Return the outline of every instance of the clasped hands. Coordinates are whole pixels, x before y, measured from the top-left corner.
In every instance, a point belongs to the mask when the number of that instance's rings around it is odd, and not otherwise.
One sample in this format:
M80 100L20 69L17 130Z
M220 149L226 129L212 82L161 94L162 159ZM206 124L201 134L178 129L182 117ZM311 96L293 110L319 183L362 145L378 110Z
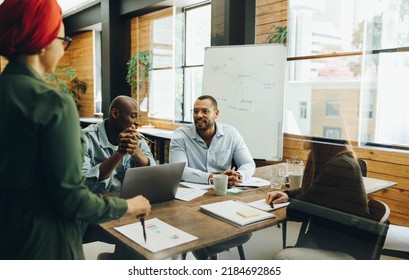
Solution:
M235 167L232 168L227 170L222 173L228 175L228 185L230 186L239 185L241 182L242 184L242 178L240 173L236 171L235 172Z
M135 127L135 125L131 126L120 133L119 132L118 143L118 152L124 155L127 153L131 155L131 156L136 154L135 153L138 149L138 141L142 139Z

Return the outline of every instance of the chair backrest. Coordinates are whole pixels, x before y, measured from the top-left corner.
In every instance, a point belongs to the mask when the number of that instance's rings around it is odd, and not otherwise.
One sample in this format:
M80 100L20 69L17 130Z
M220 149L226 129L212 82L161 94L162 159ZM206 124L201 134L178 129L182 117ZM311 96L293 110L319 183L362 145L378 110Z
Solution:
M297 242L296 247L304 247L337 251L347 253L357 259L379 259L385 240L389 225L387 221L385 222L376 221L318 205L295 199L287 206L287 216L306 222L308 226L305 233L300 232L301 236Z
M361 171L363 177L367 177L367 172L368 170L367 163L364 159L358 158L357 160L360 167Z

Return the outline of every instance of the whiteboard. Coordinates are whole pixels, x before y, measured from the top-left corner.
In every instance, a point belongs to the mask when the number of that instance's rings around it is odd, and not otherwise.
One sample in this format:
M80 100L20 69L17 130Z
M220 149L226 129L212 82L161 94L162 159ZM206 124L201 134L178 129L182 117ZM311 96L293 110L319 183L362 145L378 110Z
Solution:
M242 135L254 159L261 159L278 161L282 159L283 149L283 131L282 127L283 119L284 98L287 52L285 45L281 44L261 44L259 45L224 46L205 48L205 54L203 76L203 95L211 95L217 100L220 111L217 122L225 123L234 126Z

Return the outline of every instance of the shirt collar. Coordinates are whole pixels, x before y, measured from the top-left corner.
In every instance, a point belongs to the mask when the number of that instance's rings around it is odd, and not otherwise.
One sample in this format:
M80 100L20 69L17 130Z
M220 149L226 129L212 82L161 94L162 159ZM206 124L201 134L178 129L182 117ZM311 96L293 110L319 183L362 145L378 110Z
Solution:
M31 76L39 80L43 80L42 79L40 76L32 67L25 63L17 60L13 60L11 61L10 61L4 70L4 74L8 73L9 74L19 74Z
M97 125L97 129L98 137L100 144L101 147L104 148L111 148L112 145L110 143L108 139L107 132L106 134L105 124L108 119L103 119L105 120L98 124Z
M193 139L198 140L202 140L201 136L198 133L196 129L196 127L194 123L192 123L192 128L190 132L190 137ZM222 137L224 134L223 129L223 125L220 123L216 123L216 132L215 136L218 137Z

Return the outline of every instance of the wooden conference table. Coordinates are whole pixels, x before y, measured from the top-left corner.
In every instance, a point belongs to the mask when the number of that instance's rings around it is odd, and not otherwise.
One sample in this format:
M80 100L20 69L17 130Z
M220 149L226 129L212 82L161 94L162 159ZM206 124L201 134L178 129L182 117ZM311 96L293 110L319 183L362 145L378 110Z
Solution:
M115 230L114 227L134 223L139 221L132 215L127 215L116 220L100 224L102 228L132 250L136 251L147 259L165 259L180 254L185 253L222 242L245 233L249 233L276 225L286 219L286 210L283 208L273 211L276 217L272 219L242 227L238 227L213 217L204 213L199 210L200 205L231 199L246 202L252 202L264 198L266 192L271 191L269 184L268 186L252 189L248 189L238 194L234 195L216 196L211 188L204 196L188 201L173 200L152 205L152 211L148 219L156 218L177 228L198 237L198 239L172 248L166 249L156 253L151 252L134 242ZM257 168L254 176L265 179L269 178L270 165ZM393 185L393 182L371 179L369 188L374 189L374 184L379 188L385 188ZM278 164L273 167L279 167L282 164Z

